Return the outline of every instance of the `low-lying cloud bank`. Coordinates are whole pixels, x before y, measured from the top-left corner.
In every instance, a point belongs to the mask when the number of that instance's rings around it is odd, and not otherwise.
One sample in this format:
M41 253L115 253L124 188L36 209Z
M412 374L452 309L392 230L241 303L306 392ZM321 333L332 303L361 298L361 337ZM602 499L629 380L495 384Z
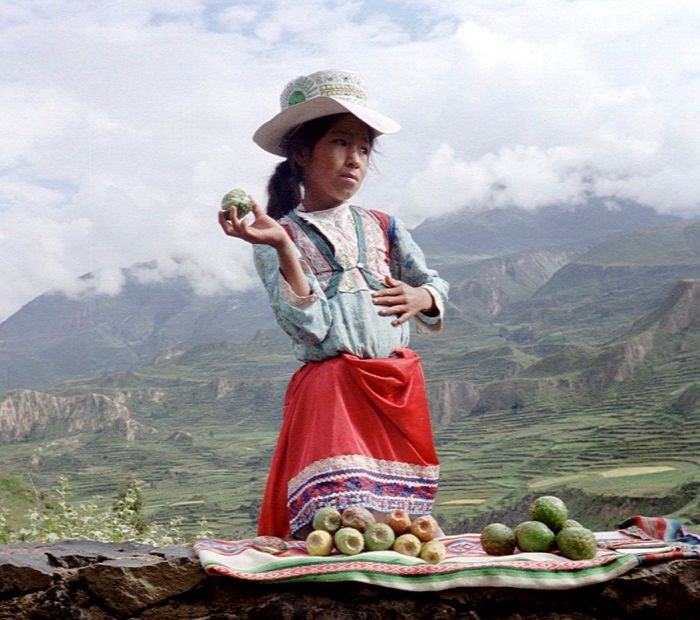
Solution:
M127 3L36 0L22 3L0 2L0 99L3 103L0 132L0 320L46 289L78 290L76 276L89 271L101 274L92 284L105 293L120 290L120 267L156 258L165 277L182 270L202 292L245 286L254 280L248 247L221 234L214 216L220 196L234 186L244 186L263 202L265 182L276 160L258 149L249 138L257 126L276 112L278 93L289 78L325 67L352 68L364 77L373 105L401 122L404 131L382 140L375 168L357 201L396 213L409 224L466 206L477 209L513 204L531 210L550 203L577 204L592 196L631 198L667 212L699 216L700 176L700 6L690 0L665 5L647 0L536 0L475 2L323 0L214 3L208 0L148 0Z

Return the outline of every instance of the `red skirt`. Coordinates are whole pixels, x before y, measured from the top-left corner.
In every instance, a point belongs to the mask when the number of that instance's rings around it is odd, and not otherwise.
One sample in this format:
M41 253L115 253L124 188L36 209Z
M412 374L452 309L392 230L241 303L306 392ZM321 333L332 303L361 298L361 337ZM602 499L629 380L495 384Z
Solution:
M340 510L358 504L384 513L401 508L414 515L430 513L437 489L439 466L434 446L423 374L419 356L409 349L399 349L391 358L363 359L346 354L320 362L309 362L295 373L287 389L282 426L273 457L258 523L258 534L285 537L301 530L312 521L316 510L323 506L334 506Z

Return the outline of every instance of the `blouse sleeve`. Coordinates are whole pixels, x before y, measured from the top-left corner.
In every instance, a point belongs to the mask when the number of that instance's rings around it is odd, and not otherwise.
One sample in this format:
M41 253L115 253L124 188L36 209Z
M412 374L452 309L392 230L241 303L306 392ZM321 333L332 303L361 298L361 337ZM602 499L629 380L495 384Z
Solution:
M391 270L394 277L412 286L426 288L433 298L438 312L436 316L429 316L423 313L417 313L417 332L440 331L443 326L444 313L449 291L449 284L438 275L437 271L428 268L423 252L413 239L408 231L401 222L397 220L395 230L396 235L391 250Z
M318 344L324 340L331 326L331 315L326 297L314 275L299 255L299 257L311 290L311 295L304 297L297 296L283 277L280 271L277 253L270 245L254 245L254 263L268 295L272 309L281 328L298 344Z

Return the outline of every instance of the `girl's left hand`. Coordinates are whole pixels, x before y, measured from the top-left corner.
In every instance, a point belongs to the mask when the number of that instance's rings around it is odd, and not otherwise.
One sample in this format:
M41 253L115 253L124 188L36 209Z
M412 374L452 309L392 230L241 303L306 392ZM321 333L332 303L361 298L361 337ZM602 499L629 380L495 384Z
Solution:
M392 325L397 326L405 322L419 312L429 313L435 309L434 299L428 290L422 287L413 287L388 275L385 280L388 288L373 292L372 296L374 305L388 306L378 312L381 316L397 315L397 318L392 321Z

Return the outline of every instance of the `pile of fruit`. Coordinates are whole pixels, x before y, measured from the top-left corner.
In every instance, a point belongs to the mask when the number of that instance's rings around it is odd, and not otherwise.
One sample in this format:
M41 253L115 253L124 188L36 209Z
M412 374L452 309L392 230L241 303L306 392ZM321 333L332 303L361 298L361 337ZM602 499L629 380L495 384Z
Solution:
M328 556L335 550L346 555L354 555L364 551L392 550L408 556L417 557L434 564L445 558L445 545L436 538L440 530L436 520L430 515L419 516L413 519L403 510L395 510L390 513L386 523L378 522L370 511L360 506L349 507L342 512L333 507L325 506L316 511L312 525L314 530L306 537L306 547L309 554L317 556Z
M568 518L568 510L563 501L555 496L541 496L532 502L528 510L529 520L521 523L514 529L500 523L491 523L485 527L480 536L481 546L488 555L508 555L514 553L516 547L525 552L552 552L558 549L561 555L568 559L577 560L592 559L596 553L596 540L593 532L583 527L579 522Z

